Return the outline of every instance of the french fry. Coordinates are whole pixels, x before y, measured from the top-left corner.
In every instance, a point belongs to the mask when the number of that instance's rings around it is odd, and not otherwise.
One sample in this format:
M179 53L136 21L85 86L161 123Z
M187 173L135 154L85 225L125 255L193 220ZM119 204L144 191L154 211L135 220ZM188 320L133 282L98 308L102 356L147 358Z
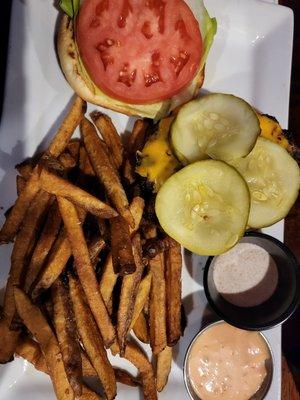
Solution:
M126 148L127 154L132 155L134 156L137 151L142 150L146 141L147 137L147 130L149 126L149 122L144 119L140 119L135 122L133 129L131 133L128 137L128 142L127 140Z
M103 344L101 336L87 304L85 300L83 292L79 284L80 283L70 276L69 278L70 294L72 301L78 331L85 349L93 366L97 373L102 385L108 400L114 399L116 395L116 382L113 369L108 359L106 351Z
M134 259L133 254L129 226L122 216L119 216L110 220L111 234L111 244L112 260L115 274L119 274L122 276L133 273L136 268Z
M145 203L144 199L138 196L137 196L135 197L134 197L130 205L130 211L133 217L134 221L134 227L129 227L130 231L131 234L136 233L139 228L141 222L144 209Z
M65 226L75 262L76 270L86 296L89 305L99 328L104 341L105 346L108 347L115 341L115 331L106 308L99 290L98 284L96 279L95 272L91 263L89 254L80 222L75 206L70 202L62 197L58 197L58 202L60 210Z
M152 274L148 272L146 276L141 280L136 298L135 302L134 309L130 326L129 331L132 329L136 322L145 305L148 298L149 298L150 288L151 288Z
M105 261L102 274L99 285L99 289L107 309L109 309L109 304L112 296L113 290L117 280L118 276L114 271L111 252L109 253Z
M21 357L29 362L38 370L47 374L49 373L45 359L40 346L35 340L28 336L23 336L19 341L15 351L17 356ZM83 372L83 376L88 377L95 377L98 375L86 355L83 351L81 351L82 367Z
M167 345L166 322L166 287L164 273L164 256L162 252L148 262L152 276L152 280L150 294L150 307L149 314L150 336L150 344L154 355L156 355L162 351Z
M73 158L76 162L76 165L79 159L79 154L81 145L79 137L75 139L71 139L68 144L66 148L66 150Z
M91 163L88 155L86 150L84 146L81 146L80 149L80 154L79 158L80 162L79 163L80 169L85 175L94 176L95 176L95 172Z
M80 397L82 393L82 363L80 351L80 347L77 336L75 319L68 289L64 283L59 279L57 279L52 286L51 291L54 309L54 313L53 317L56 334L59 344L66 373L70 384L74 392L75 397Z
M130 226L134 226L134 221L129 209L129 206L126 194L123 188L118 175L111 163L103 145L92 123L85 118L81 123L81 134L88 154L94 170L100 181L102 182L106 189L108 196L117 210L129 224Z
M134 307L135 302L138 290L141 279L142 273L144 269L142 258L141 240L139 234L136 234L132 241L133 249L133 253L136 266L136 270L133 274L127 275L123 277L118 311L117 318L117 332L118 340L120 348L120 354L123 355L126 344L127 335L128 335L133 313Z
M53 246L47 259L46 265L43 268L36 282L33 284L31 294L32 299L35 300L40 294L51 286L59 276L62 272L72 254L71 248L65 228L63 227L60 232ZM82 209L78 207L77 211L80 223L82 224L84 221L86 216L86 212Z
M21 193L24 189L26 185L27 184L26 179L19 175L17 175L16 180L17 194L19 197Z
M75 159L74 158L70 153L64 152L58 157L58 159L59 163L63 166L65 170L68 170L74 168L76 165L77 164Z
M179 339L182 333L181 326L181 279L182 261L181 248L178 243L176 246L169 249L165 254L165 268L166 288L166 292L167 334L167 341L169 346L173 346Z
M3 310L9 327L16 311L13 292L13 286L22 284L22 277L29 257L31 256L40 226L43 220L45 213L50 201L50 197L47 193L40 191L36 196L26 214L21 228L17 235L14 245L11 257L11 266L5 292Z
M124 357L130 362L138 369L142 387L143 395L145 400L157 400L157 394L155 380L152 366L147 357L138 345L132 342L127 342L125 350ZM119 349L116 345L113 350L115 351Z
M15 204L8 215L4 224L0 232L0 244L9 242L13 240L19 229L22 223L26 213L30 205L40 189L39 180L39 172L37 166L32 173L24 189L20 194L15 203Z
M82 368L84 377L95 377L97 376L97 372L96 371L92 365L85 351L81 350Z
M80 398L80 400L105 400L105 398L104 398L90 389L88 386L84 385L83 384L82 390L83 388L83 392Z
M103 218L109 218L116 217L117 213L111 207L95 197L85 191L65 180L43 169L40 175L40 184L42 189L51 194L65 198L71 201L77 205L90 212Z
M163 252L179 244L175 241L175 240L168 236L165 237L161 239L151 239L147 241L143 247L143 255L149 258L153 258L158 254Z
M149 343L150 339L149 332L149 327L144 313L142 312L141 312L136 320L136 321L133 327L133 331L136 336L141 342L145 343Z
M111 252L107 257L103 267L103 270L99 286L102 297L105 304L108 309L112 295L113 289L116 283L118 275L114 272ZM130 205L130 210L134 219L134 228L130 228L130 233L132 234L138 230L142 216L144 207L144 200L139 197L134 197Z
M135 180L136 175L135 170L135 156L137 151L143 148L146 141L147 131L149 125L147 121L143 120L137 120L135 123L132 131L128 138L126 146L126 154L127 156L124 163L123 170L123 175L127 181L131 184L133 184Z
M123 160L123 147L121 139L114 126L111 120L111 118L97 111L95 111L90 114L93 121L100 133L103 138L114 161L114 163L117 169L121 167Z
M89 243L88 247L90 258L92 265L93 265L97 264L98 258L99 255L105 246L105 241L100 237L96 237Z
M156 381L157 391L160 392L163 390L167 383L169 375L171 370L172 360L172 347L166 346L164 350L157 354L156 367Z
M15 351L17 356L21 357L31 363L38 370L47 374L49 374L47 364L39 344L29 336L24 336L26 337L22 337Z
M79 124L83 117L86 111L86 102L77 96L76 96L71 107L62 123L54 137L48 148L47 153L53 157L57 158L65 149L69 142L72 135L73 135L74 131Z
M48 213L44 226L34 250L29 264L26 270L25 280L23 288L26 293L28 292L31 286L36 279L42 268L53 244L59 231L61 224L62 220L59 212L56 200L51 206Z
M12 361L15 350L19 340L20 335L20 331L10 330L9 323L4 315L0 320L0 336L1 340L0 353L0 364L3 364Z
M31 333L37 340L40 345L46 361L47 366L54 388L58 400L74 400L74 393L68 381L57 340L54 334L42 313L37 307L33 305L23 291L15 287L14 290L15 301L18 313L26 326Z
M16 165L15 168L20 175L27 181L29 179L34 168L34 163L32 159L28 159Z
M138 378L136 378L126 371L122 369L118 368L114 368L114 371L117 383L118 382L127 385L127 386L136 387L140 385L140 382Z

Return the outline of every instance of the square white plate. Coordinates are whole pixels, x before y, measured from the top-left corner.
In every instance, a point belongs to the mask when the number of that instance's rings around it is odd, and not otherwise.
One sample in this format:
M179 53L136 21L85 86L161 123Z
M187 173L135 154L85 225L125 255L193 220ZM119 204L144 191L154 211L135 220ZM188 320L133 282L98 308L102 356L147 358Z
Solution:
M11 205L16 196L14 165L35 152L37 148L42 149L52 136L62 118L63 111L70 100L72 93L59 68L56 58L54 42L54 34L57 17L57 11L50 0L15 0L13 4L5 101L0 130L0 187L1 199L0 206L5 210ZM218 18L218 33L207 64L205 90L227 92L242 96L263 112L276 116L284 127L287 127L288 115L293 30L293 15L290 9L253 0L205 0L210 14ZM168 386L158 398L188 400L182 377L182 365L186 349L193 336L197 333L204 321L213 317L207 305L202 286L202 269L205 258L187 255L183 276L183 293L185 309L188 315L188 325L184 337L175 350L173 366ZM0 367L0 400L46 400L55 399L48 376L35 371L31 366L17 358L14 362ZM272 400L280 400L281 372L281 328L276 328L267 332L275 358L275 369L274 378L267 399ZM1 266L0 273L0 287L4 286L8 270L11 245L0 247ZM137 390L120 385L117 399L134 400L140 398ZM126 117L109 111L120 132L124 132L131 124ZM266 231L283 240L283 222ZM0 219L4 219L2 210Z

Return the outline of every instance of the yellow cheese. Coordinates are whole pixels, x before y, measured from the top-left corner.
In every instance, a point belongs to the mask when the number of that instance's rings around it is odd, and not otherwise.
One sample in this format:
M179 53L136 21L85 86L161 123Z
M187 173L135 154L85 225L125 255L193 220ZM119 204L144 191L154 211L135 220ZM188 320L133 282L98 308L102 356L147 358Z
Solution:
M138 174L148 179L148 181L154 185L154 190L157 191L160 187L174 172L180 168L180 164L173 154L169 141L169 137L170 127L173 121L174 117L169 117L162 120L159 124L157 132L150 137L140 155L141 159L140 165L136 169Z

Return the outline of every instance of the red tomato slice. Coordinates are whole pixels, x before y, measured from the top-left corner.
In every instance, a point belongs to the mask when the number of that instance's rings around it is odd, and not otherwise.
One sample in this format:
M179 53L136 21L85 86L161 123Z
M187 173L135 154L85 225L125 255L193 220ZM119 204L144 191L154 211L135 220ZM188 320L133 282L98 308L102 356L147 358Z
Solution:
M198 69L202 53L202 40L198 22L184 0L84 0L77 17L76 32L76 40L82 60L93 82L104 92L112 97L126 102L139 104L150 103L170 98L179 92L191 82Z

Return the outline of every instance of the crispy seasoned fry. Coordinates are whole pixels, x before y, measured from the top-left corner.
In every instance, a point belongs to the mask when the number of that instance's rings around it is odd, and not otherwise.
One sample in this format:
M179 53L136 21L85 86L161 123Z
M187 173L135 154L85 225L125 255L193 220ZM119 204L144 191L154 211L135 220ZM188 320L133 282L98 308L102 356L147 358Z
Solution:
M113 265L115 274L119 274L122 276L133 273L136 268L133 255L129 227L127 223L122 216L119 216L110 220L111 236L111 248Z
M103 272L101 277L99 286L102 297L105 304L108 309L112 295L113 289L116 283L118 275L114 273L112 261L112 257L111 252L107 257L105 263L103 267ZM130 210L133 216L134 220L134 228L130 228L130 233L132 234L138 230L142 215L144 207L144 200L139 197L135 197L132 201L130 205Z
M133 327L133 331L136 336L141 342L145 343L149 343L150 338L149 335L149 327L144 313L142 312L141 312L136 320L136 321Z
M116 167L118 170L121 166L123 161L123 147L120 136L117 131L111 120L111 118L97 111L95 111L90 114L93 121L95 125L98 129L102 136L114 161Z
M149 265L152 276L152 280L150 294L150 308L149 313L150 335L150 344L154 355L158 354L165 348L167 344L166 323L166 287L164 273L164 256L162 252L155 257L149 261Z
M169 346L173 346L179 339L182 333L181 326L181 279L182 261L181 248L178 243L176 246L169 249L165 254L165 267L166 289L166 301L167 323L167 341Z
M91 163L88 155L86 150L84 146L81 146L80 148L79 165L80 169L85 175L94 176L95 176L95 172Z
M135 302L142 274L144 267L142 260L142 256L141 241L139 234L136 234L132 241L134 258L136 266L136 270L133 274L127 275L123 277L118 311L117 318L117 330L118 340L120 348L120 354L123 355L126 344L127 335L128 335L133 313L134 307Z
M71 169L75 167L77 163L73 156L69 153L65 152L63 152L58 158L59 163L63 166L65 170L67 170Z
M40 189L39 180L39 175L38 168L36 167L30 177L24 189L16 200L15 204L8 215L6 220L0 232L0 244L9 242L13 240L19 229L22 223L26 213L30 205Z
M72 254L71 248L65 228L63 227L60 232L51 250L49 255L45 266L42 270L37 280L33 285L32 289L31 296L34 300L44 291L50 287L59 276L65 267L68 261ZM86 212L82 209L78 207L77 211L80 223L82 224L84 221L86 216Z
M18 312L24 323L28 329L37 340L40 345L44 355L57 398L60 400L74 400L74 393L68 381L62 360L62 358L57 340L55 336L42 313L37 307L33 305L23 291L15 287L14 290L15 301Z
M22 177L27 181L29 179L34 168L34 163L32 159L28 159L16 165L15 168L21 176Z
M96 237L89 243L88 247L90 258L92 265L93 265L97 264L99 255L105 246L105 241L100 237Z
M83 344L91 362L96 371L101 382L108 400L114 399L116 395L116 382L113 369L108 359L106 351L103 344L102 339L92 315L85 300L83 291L78 281L77 282L74 277L69 276L70 296L72 300L75 316L77 328Z
M133 184L135 180L136 175L135 170L135 156L137 151L142 149L146 141L147 129L149 125L146 120L137 120L130 135L129 135L126 147L127 158L125 160L123 168L123 175L127 181L131 184Z
M80 146L81 145L79 137L75 139L71 139L66 148L66 150L73 158L76 162L77 165L77 163L79 158Z
M58 340L67 377L76 397L80 397L82 393L82 366L79 341L77 335L75 319L68 289L64 283L59 279L57 279L52 286L51 291L54 309L54 313L53 317L56 334Z
M158 254L163 252L177 245L178 244L175 240L168 236L165 237L161 239L151 239L147 241L143 247L143 255L149 258L153 258Z
M157 228L155 224L151 223L144 223L143 226L143 232L145 239L155 239L157 236Z
M36 369L45 373L49 374L47 366L46 361L42 352L39 344L29 336L25 336L20 339L15 351L17 355L23 358L32 364ZM83 376L88 377L96 377L97 374L86 355L83 351L81 351L82 367L83 372Z
M32 364L38 370L43 372L47 374L49 374L46 362L40 346L37 342L28 336L24 336L26 337L22 337L17 347L16 348L16 353L18 356L23 358Z
M127 342L124 357L130 362L138 369L141 382L142 386L143 394L145 400L157 400L157 396L156 387L153 370L152 366L147 357L142 350L138 345L131 342ZM114 345L114 352L118 351L118 347Z
M140 385L140 382L138 378L136 378L126 371L122 369L118 368L114 368L115 378L116 376L116 381L131 387L136 387Z
M62 221L58 208L56 200L51 206L48 213L46 221L37 243L26 271L25 282L23 288L26 293L27 293L40 272L48 254L54 242L59 231L60 226Z
M117 213L111 207L95 197L85 191L65 180L43 169L40 175L40 184L43 190L47 191L49 193L65 198L69 200L88 211L103 218L109 218L116 217Z
M144 209L145 203L144 199L138 196L137 196L135 197L134 197L130 205L130 211L133 217L134 221L134 227L129 227L130 231L131 234L136 233L139 228L141 221Z
M93 125L86 118L81 121L81 134L83 138L84 144L96 174L105 187L108 195L117 210L124 218L128 222L130 226L134 226L133 218L130 212L127 198L119 177L113 166L112 166L100 139Z
M104 302L107 308L109 308L109 303L112 296L114 286L115 286L118 276L114 271L111 252L109 253L105 261L103 268L103 272L100 281L99 288Z
M40 226L50 201L50 197L47 193L40 191L33 201L25 217L21 228L17 235L11 257L11 267L6 287L4 301L3 312L7 319L8 326L10 326L15 313L15 305L13 291L13 286L22 284L21 279L29 257L31 256Z
M47 153L53 157L58 157L65 149L69 142L72 135L73 135L74 131L79 124L83 117L86 111L86 102L77 96L76 97L72 105L65 118L53 139L48 148Z
M81 350L82 368L84 377L95 377L97 376L97 372L96 371L92 365L86 354L83 350Z
M139 287L135 303L134 308L133 314L129 330L130 331L133 327L143 309L146 302L149 297L150 289L151 288L152 274L149 272L141 281Z
M19 340L20 335L20 331L13 331L9 329L8 321L6 319L4 315L0 321L0 336L1 340L0 353L0 364L3 364L12 361L14 352Z
M100 293L94 270L90 260L88 249L85 240L82 228L74 205L64 198L58 197L58 202L61 214L67 231L70 244L74 258L77 272L88 302L101 333L106 347L109 347L113 342L115 338L115 331Z
M83 384L82 390L83 388L83 392L80 398L80 400L106 400L98 394L91 390L88 386L84 385Z
M169 375L171 370L172 358L172 347L166 346L164 350L157 355L156 372L156 381L157 391L160 392L163 390L167 383Z
M16 179L17 195L19 196L24 189L26 185L26 179L19 175L17 175Z
M135 123L132 131L128 138L127 145L126 143L126 148L127 154L132 155L134 156L136 152L142 149L143 148L147 138L147 130L149 126L149 122L144 119L140 119L135 121Z

